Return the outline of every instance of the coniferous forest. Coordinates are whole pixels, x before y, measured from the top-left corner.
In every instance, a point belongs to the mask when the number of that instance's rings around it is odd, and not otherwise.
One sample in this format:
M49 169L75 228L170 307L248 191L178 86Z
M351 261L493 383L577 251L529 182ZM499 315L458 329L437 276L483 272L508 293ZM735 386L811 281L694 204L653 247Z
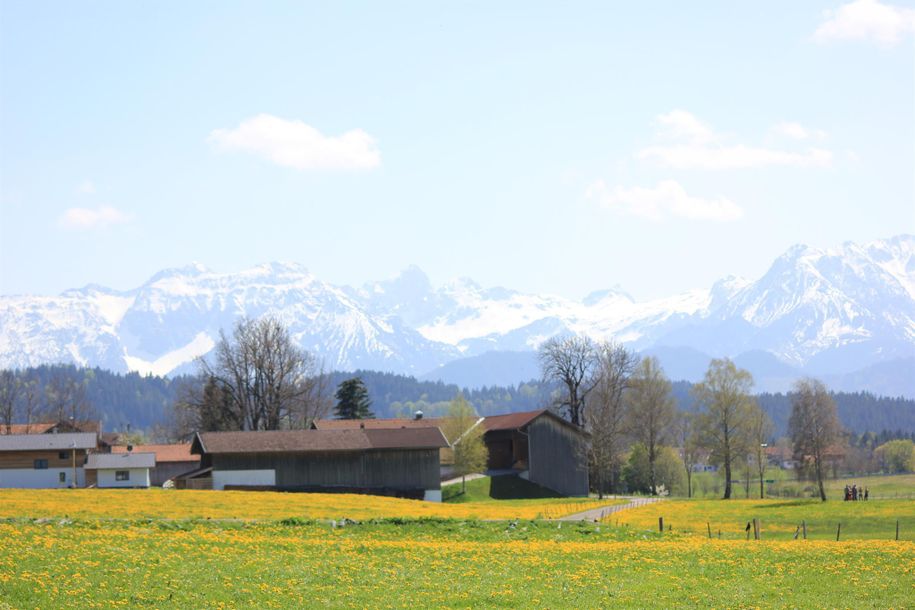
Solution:
M180 376L172 378L115 373L97 368L80 368L70 365L44 365L14 372L20 382L31 384L38 404L37 413L46 387L55 378L71 381L84 387L86 401L106 431L124 431L128 429L151 432L156 426L167 424L173 405L179 398L183 385L196 382L192 376ZM341 382L354 377L360 377L366 385L375 417L413 417L416 411L422 411L425 417L445 415L450 401L461 392L481 416L542 408L550 405L552 388L537 380L512 386L493 386L469 389L437 381L420 381L410 376L381 372L360 370L353 372L331 372L326 384L331 394ZM859 435L869 432L879 436L895 438L906 437L915 433L915 400L898 397L880 397L864 392L839 392L834 394L840 421L847 430ZM783 393L762 393L757 395L758 402L773 420L776 436L785 435L790 407L790 396ZM680 409L691 409L693 402L688 381L673 382L673 393Z

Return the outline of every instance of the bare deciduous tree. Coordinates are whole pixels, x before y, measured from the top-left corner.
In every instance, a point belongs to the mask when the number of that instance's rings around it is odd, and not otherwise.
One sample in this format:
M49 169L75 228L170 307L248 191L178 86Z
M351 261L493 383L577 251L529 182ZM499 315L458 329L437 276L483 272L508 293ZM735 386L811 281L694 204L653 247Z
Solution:
M16 418L22 387L22 383L18 376L14 371L8 370L0 371L0 422L5 428L6 434L10 434L12 423Z
M806 378L795 382L791 398L792 408L788 424L789 434L792 440L796 458L800 460L812 459L821 500L825 502L826 496L823 481L823 463L825 451L838 440L841 430L834 401L823 383L816 379Z
M747 460L753 462L759 477L760 497L762 500L765 496L764 482L766 469L768 465L768 459L766 451L774 430L773 423L767 414L758 405L754 405L749 416L748 429L749 446L751 459Z
M686 471L688 496L692 498L692 477L693 469L698 461L701 447L698 429L698 420L695 413L687 412L681 412L676 415L674 430L675 440L679 447L680 456Z
M712 360L702 382L693 386L692 392L700 408L700 422L703 439L711 451L711 458L725 467L725 482L724 499L730 499L732 495L732 464L742 453L746 445L747 429L750 415L755 402L750 393L753 383L752 375L747 371L736 367L733 362L726 358Z
M588 414L585 428L592 435L587 447L589 464L597 492L601 498L607 489L614 491L618 485L618 476L622 463L622 455L625 448L626 438L627 411L625 397L630 385L630 380L639 360L637 354L609 341L595 346L595 368L593 373L594 383L590 392Z
M656 464L661 446L666 444L673 424L676 411L671 391L672 387L656 358L648 357L642 359L630 380L630 389L628 393L628 428L631 435L645 446L647 451L648 461L648 480L651 493L657 493Z
M276 319L267 317L256 320L242 318L235 326L231 339L222 332L211 362L203 358L199 359L200 381L178 406L190 410L190 423L195 423L202 429L275 430L285 428L307 428L316 419L326 414L331 405L327 390L327 382L321 366L313 355L297 347L285 326Z
M570 422L576 425L583 426L585 422L585 401L594 384L594 373L596 362L596 349L593 341L586 337L571 336L550 338L540 346L538 355L543 379L547 382L558 382L562 388L562 393L556 404L559 408L565 410Z
M91 420L94 415L94 411L87 398L86 389L86 380L79 382L60 373L51 377L46 384L44 390L44 405L40 416L48 418L57 423L67 422L77 427Z

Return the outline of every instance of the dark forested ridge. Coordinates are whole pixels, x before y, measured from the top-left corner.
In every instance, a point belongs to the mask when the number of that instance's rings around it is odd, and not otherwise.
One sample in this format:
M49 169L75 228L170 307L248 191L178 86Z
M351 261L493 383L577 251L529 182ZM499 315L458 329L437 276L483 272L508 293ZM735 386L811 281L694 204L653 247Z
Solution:
M470 390L438 381L420 381L410 376L381 372L360 370L355 372L334 372L329 375L328 388L331 395L341 381L357 376L362 378L372 402L372 409L377 417L410 417L419 409L427 416L443 415L449 401L461 391L481 415L485 415L542 408L550 404L550 388L538 381L532 381L514 386L493 386ZM165 423L183 384L191 382L189 377L166 378L140 375L136 373L120 374L97 368L83 369L70 365L47 365L18 371L20 378L35 383L38 397L52 377L63 376L85 385L86 397L106 431L123 431L130 425L132 429L150 431L156 425ZM915 399L880 397L864 392L838 392L834 394L840 420L845 428L856 433L890 431L915 433ZM790 407L790 396L780 393L762 393L757 397L761 406L772 417L777 437L785 434ZM681 409L691 408L690 382L673 382L673 393Z

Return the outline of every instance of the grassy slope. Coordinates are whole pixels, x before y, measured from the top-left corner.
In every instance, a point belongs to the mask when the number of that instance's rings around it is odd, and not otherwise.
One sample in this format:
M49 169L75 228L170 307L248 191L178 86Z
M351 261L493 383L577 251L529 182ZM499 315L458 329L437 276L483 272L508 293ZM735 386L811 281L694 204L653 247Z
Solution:
M14 607L228 607L581 607L843 607L863 594L868 607L906 607L911 601L915 547L909 543L817 541L749 543L621 531L605 526L521 522L517 526L480 522L443 522L368 524L333 529L319 524L285 525L280 523L146 522L37 523L0 521L0 599Z
M477 478L466 482L466 492L462 492L462 484L458 483L442 487L443 502L453 503L488 502L486 503L534 499L548 503L563 503L587 501L587 498L568 498L560 495L553 491L516 476L506 475L502 476Z

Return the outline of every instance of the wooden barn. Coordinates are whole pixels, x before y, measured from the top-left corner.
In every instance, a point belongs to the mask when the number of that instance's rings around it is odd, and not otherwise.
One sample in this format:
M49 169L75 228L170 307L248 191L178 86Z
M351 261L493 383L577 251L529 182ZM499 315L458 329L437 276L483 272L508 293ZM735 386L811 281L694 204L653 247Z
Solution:
M270 489L293 491L368 493L440 501L439 450L448 444L439 429L434 427L419 428L318 430L198 433L193 440L191 452L201 456L201 469L212 468L212 489Z
M581 429L546 409L534 411L484 417L482 424L485 428L484 440L489 450L489 471L494 472L514 472L534 483L568 496L586 496L589 491L588 467L586 454L588 435Z
M356 419L317 419L312 424L312 428L319 430L397 429L407 428L411 429L432 427L440 429L443 433L444 418L425 418L420 415L414 418ZM445 446L440 451L440 480L452 477L453 453L451 446Z

